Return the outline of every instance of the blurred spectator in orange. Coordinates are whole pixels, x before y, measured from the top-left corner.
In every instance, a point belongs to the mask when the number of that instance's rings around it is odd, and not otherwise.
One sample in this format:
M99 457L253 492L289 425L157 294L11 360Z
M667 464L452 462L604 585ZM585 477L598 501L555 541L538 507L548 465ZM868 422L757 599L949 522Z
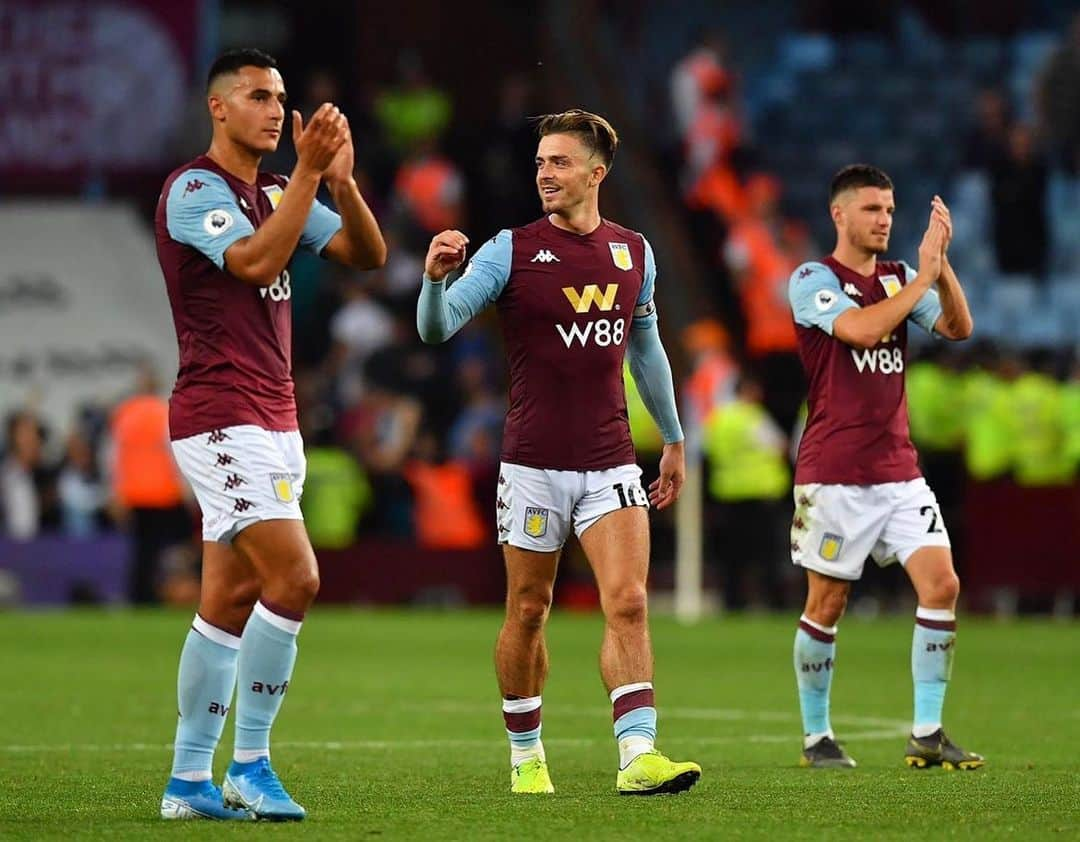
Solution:
M486 544L488 537L474 498L471 473L467 465L457 460L442 461L439 457L437 439L428 431L422 435L417 442L416 455L405 464L403 472L412 489L414 500L414 523L416 539L420 546L429 549L457 550L480 549Z
M801 368L798 358L795 330L787 293L788 280L801 255L790 255L783 246L799 244L791 229L786 231L777 210L781 188L776 178L758 173L747 180L748 213L732 227L724 250L724 257L737 289L745 322L746 352L759 371L766 390L765 404L771 414L787 433L791 430L804 392Z
M28 540L57 525L58 515L56 503L55 472L48 467L43 456L44 428L30 411L17 411L8 417L5 438L7 454L0 468L0 503L3 507L3 527L7 535L18 540Z
M685 138L698 115L699 109L704 102L722 92L727 92L731 87L730 77L725 67L725 49L720 33L710 32L703 37L700 43L678 62L673 69L670 78L670 95L675 127L681 137Z
M168 402L159 395L156 377L148 366L139 371L135 393L117 406L111 419L112 481L113 497L119 520L127 525L132 537L133 560L130 572L130 600L136 604L155 604L160 601L161 559L166 550L191 541L193 536L192 518L184 502L184 487L171 453L168 420Z
M432 141L421 145L416 153L404 162L398 171L394 186L395 199L411 230L405 234L406 245L410 250L421 251L430 237L441 230L462 228L464 216L464 179L458 167L439 152L436 144Z
M685 328L680 338L691 373L684 382L681 391L692 422L700 430L705 420L714 409L728 402L733 398L739 368L730 355L730 336L725 327L715 319L705 318L692 323Z

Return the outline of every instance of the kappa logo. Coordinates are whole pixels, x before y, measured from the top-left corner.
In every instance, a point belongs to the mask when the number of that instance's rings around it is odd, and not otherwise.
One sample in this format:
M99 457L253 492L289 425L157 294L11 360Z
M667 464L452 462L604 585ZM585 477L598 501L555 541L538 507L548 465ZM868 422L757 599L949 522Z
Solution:
M524 531L526 535L535 538L539 538L546 534L548 522L549 512L548 508L528 507L525 510Z
M187 194L192 193L206 186L206 183L196 178L188 181L183 192L182 196L186 196Z
M239 486L247 483L246 479L239 475L234 473L227 478L224 486L224 490L233 490Z
M564 287L562 291L577 313L588 313L594 303L600 311L610 311L617 308L615 301L619 284L607 284L602 294L598 285L594 284L587 284L583 289L580 295L574 287Z
M217 453L217 466L224 466L232 464L235 460L231 455L224 453Z
M846 294L852 297L862 297L861 292L856 288L854 284L849 282L844 284L843 290Z
M235 501L234 508L234 512L243 512L248 510L256 505L245 498L240 498Z
M216 444L226 440L230 439L230 436L222 430L214 430L209 434L207 444Z
M812 274L813 269L807 267L803 269L798 273L798 279L804 279Z
M546 264L554 262L562 262L549 249L540 249L531 261L533 263L538 262Z
M626 271L633 269L633 264L631 255L628 244L624 243L609 242L609 246L611 253L614 265L621 270Z

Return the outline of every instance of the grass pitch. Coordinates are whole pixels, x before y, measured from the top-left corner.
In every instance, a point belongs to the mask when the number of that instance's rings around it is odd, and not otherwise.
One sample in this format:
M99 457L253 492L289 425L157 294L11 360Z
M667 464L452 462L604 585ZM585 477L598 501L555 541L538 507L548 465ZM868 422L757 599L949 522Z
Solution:
M300 638L300 658L273 740L274 765L309 817L302 825L167 823L157 818L175 724L175 671L189 612L14 613L0 615L0 646L5 680L0 687L0 838L203 838L622 839L1025 838L1080 838L1080 625L1043 622L998 623L962 618L956 669L946 705L946 725L959 744L987 755L988 767L977 772L911 771L901 761L911 708L910 655L910 620L843 621L833 695L833 725L860 766L851 772L798 769L799 727L791 655L795 617L727 618L685 628L666 618L653 619L661 748L673 758L699 760L705 771L697 788L675 798L622 798L614 792L616 761L609 706L595 668L602 627L598 617L555 612L550 623L551 672L544 697L544 739L556 788L554 797L510 798L507 746L490 662L498 614L317 610L310 615ZM232 746L232 715L215 766L219 782Z

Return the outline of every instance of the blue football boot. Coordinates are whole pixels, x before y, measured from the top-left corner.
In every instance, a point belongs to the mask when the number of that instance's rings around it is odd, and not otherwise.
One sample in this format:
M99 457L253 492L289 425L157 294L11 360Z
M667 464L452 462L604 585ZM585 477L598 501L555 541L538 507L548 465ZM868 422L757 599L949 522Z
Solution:
M221 789L208 780L196 782L187 781L171 777L162 796L160 812L162 818L183 820L194 819L223 820L253 820L254 816L249 811L228 806L224 802Z
M289 796L271 766L266 756L249 763L233 761L226 773L222 790L225 804L249 810L258 819L274 821L298 821L304 819L306 811Z

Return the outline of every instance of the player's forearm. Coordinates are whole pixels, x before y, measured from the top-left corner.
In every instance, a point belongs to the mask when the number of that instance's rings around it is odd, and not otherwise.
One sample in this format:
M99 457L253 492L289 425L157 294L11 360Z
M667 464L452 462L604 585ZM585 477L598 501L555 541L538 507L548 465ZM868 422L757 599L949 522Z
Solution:
M942 271L937 285L937 289L942 308L941 324L938 332L950 339L958 340L967 339L973 333L973 319L957 275L946 257L942 263Z
M346 252L340 256L342 262L364 269L378 268L385 264L387 256L387 248L377 220L363 198L354 179L350 178L344 181L328 183L328 188L341 219L347 247Z
M445 281L434 281L424 275L417 307L417 330L423 342L431 344L444 342L450 338L471 318L471 314L457 302L446 288Z
M850 345L859 348L870 348L877 344L907 318L932 282L920 274L910 283L904 286L897 295L877 303L861 308L850 308L839 315L833 323L833 335Z
M644 328L632 328L627 353L630 372L647 409L659 428L666 445L682 441L684 437L678 416L672 374L669 361L660 339L658 328L654 324Z
M319 186L320 178L318 173L310 173L298 166L289 181L273 214L250 236L230 246L225 255L227 269L233 275L246 282L260 286L271 286L286 267L296 249Z

